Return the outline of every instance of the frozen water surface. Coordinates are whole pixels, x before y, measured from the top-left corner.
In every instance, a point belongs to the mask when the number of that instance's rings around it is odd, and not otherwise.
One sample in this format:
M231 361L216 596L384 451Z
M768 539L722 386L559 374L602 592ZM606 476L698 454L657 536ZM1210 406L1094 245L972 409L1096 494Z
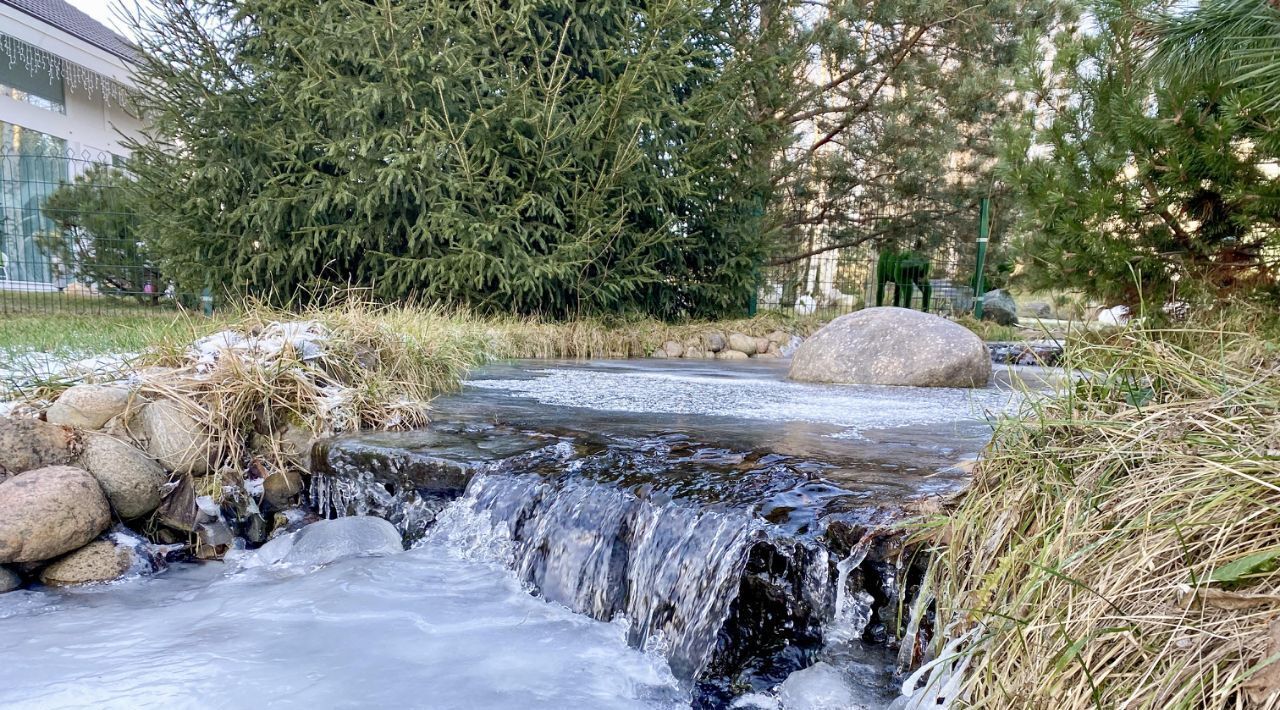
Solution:
M977 389L896 387L857 385L826 385L786 381L787 362L761 361L730 366L715 362L653 360L601 362L563 366L529 364L516 370L493 368L468 384L473 388L495 390L534 400L541 404L605 411L660 415L695 415L779 422L802 422L830 425L844 429L846 434L911 425L932 425L975 419L1010 412L1019 400L1002 367L992 386Z
M663 660L627 647L625 626L595 621L530 595L506 570L490 562L465 559L441 543L433 541L399 555L346 559L313 571L260 568L230 573L231 564L181 565L161 576L72 591L21 591L0 596L0 708L310 708L661 708L687 706Z

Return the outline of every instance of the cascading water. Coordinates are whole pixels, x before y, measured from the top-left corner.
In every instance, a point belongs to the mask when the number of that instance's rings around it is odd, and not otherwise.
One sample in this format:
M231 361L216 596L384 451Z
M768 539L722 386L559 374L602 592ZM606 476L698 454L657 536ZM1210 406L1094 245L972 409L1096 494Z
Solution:
M465 497L455 504L486 515L512 541L511 564L519 578L531 584L543 597L600 620L626 619L632 646L663 649L677 678L694 679L704 667L714 649L718 633L733 602L756 524L743 513L704 511L676 504L659 505L626 491L585 480L565 478L554 480L507 474L480 474L473 480Z

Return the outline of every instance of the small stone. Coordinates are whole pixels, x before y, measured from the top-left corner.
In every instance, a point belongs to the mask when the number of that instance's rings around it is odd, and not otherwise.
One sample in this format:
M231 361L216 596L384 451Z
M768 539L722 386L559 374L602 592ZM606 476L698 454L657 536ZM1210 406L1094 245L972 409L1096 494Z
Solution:
M650 358L659 359L667 359L668 355L665 350L661 348L657 348L650 354Z
M225 522L218 520L213 522L197 524L195 532L196 537L195 556L200 559L221 559L232 545L235 539L232 532Z
M687 359L701 359L705 357L706 353L700 349L696 348L685 349L684 356Z
M123 441L107 435L93 433L86 437L80 461L99 483L119 517L126 520L138 518L151 513L161 504L161 488L168 477L162 467L143 453Z
M278 469L270 472L263 480L263 501L274 510L279 510L289 507L302 489L303 483L302 478L297 472L286 469Z
M765 337L755 337L755 354L762 354L767 352L772 342Z
M1037 319L1049 319L1052 315L1052 307L1046 302L1035 301L1024 304L1019 310L1030 317Z
M161 505L157 513L157 519L161 524L186 533L194 532L197 518L197 510L194 478L189 474L185 474L178 477L176 481L170 484L168 490L164 493Z
M122 413L128 406L132 393L126 388L107 385L82 384L71 387L62 393L46 413L46 418L50 423L92 430L100 429L111 419Z
M22 585L22 577L15 572L0 565L0 594L15 590Z
M717 360L747 360L751 357L744 352L732 349L728 349L715 354Z
M766 335L766 339L772 343L781 346L790 341L790 335L780 330L775 330Z
M672 340L668 340L663 343L661 347L667 357L674 358L679 358L684 355L685 347L679 342Z
M1012 296L1007 292L1000 289L995 289L984 294L983 301L983 320L993 321L1000 325L1008 326L1017 325L1017 306Z
M50 586L71 586L112 581L121 577L133 567L135 560L133 552L128 548L106 540L96 540L57 560L43 570L40 577L43 583Z
M0 563L41 561L54 558L83 546L107 529L111 521L111 513L107 497L91 473L69 466L54 466L29 471L0 482Z
M707 350L712 353L717 353L726 348L727 344L725 337L721 333L713 331L705 335Z
M303 426L295 424L290 424L282 432L280 436L281 448L286 457L287 461L295 465L304 472L309 473L311 469L311 461L315 438L310 430Z
M729 349L741 352L749 356L753 354L757 351L757 346L755 338L737 332L729 334L728 345Z
M80 443L74 430L35 419L12 417L0 417L0 479L30 470L69 463L77 453Z

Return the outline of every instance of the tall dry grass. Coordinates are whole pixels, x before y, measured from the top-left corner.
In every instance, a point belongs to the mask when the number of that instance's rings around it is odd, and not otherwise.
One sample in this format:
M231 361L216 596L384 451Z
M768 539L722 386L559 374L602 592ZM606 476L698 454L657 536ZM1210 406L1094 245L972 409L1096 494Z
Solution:
M960 686L950 699L963 708L1280 708L1280 422L1280 352L1246 317L1227 322L1162 331L1129 330L1067 349L1067 364L1089 374L1020 421L1004 422L976 470L972 489L951 510L927 523L918 535L935 550L929 577L941 636L931 645L936 658L927 675L935 687L949 679Z

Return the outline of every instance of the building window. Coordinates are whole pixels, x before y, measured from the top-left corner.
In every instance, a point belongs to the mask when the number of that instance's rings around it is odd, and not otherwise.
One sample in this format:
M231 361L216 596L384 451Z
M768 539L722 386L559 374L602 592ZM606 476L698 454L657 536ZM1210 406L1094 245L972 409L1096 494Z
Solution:
M0 121L0 286L8 283L43 284L57 288L63 270L41 246L41 240L57 233L58 228L42 211L46 198L69 180L68 160L65 140L16 125Z
M43 109L66 114L64 83L62 77L42 72L31 74L22 67L21 63L4 61L5 57L0 54L0 95Z

